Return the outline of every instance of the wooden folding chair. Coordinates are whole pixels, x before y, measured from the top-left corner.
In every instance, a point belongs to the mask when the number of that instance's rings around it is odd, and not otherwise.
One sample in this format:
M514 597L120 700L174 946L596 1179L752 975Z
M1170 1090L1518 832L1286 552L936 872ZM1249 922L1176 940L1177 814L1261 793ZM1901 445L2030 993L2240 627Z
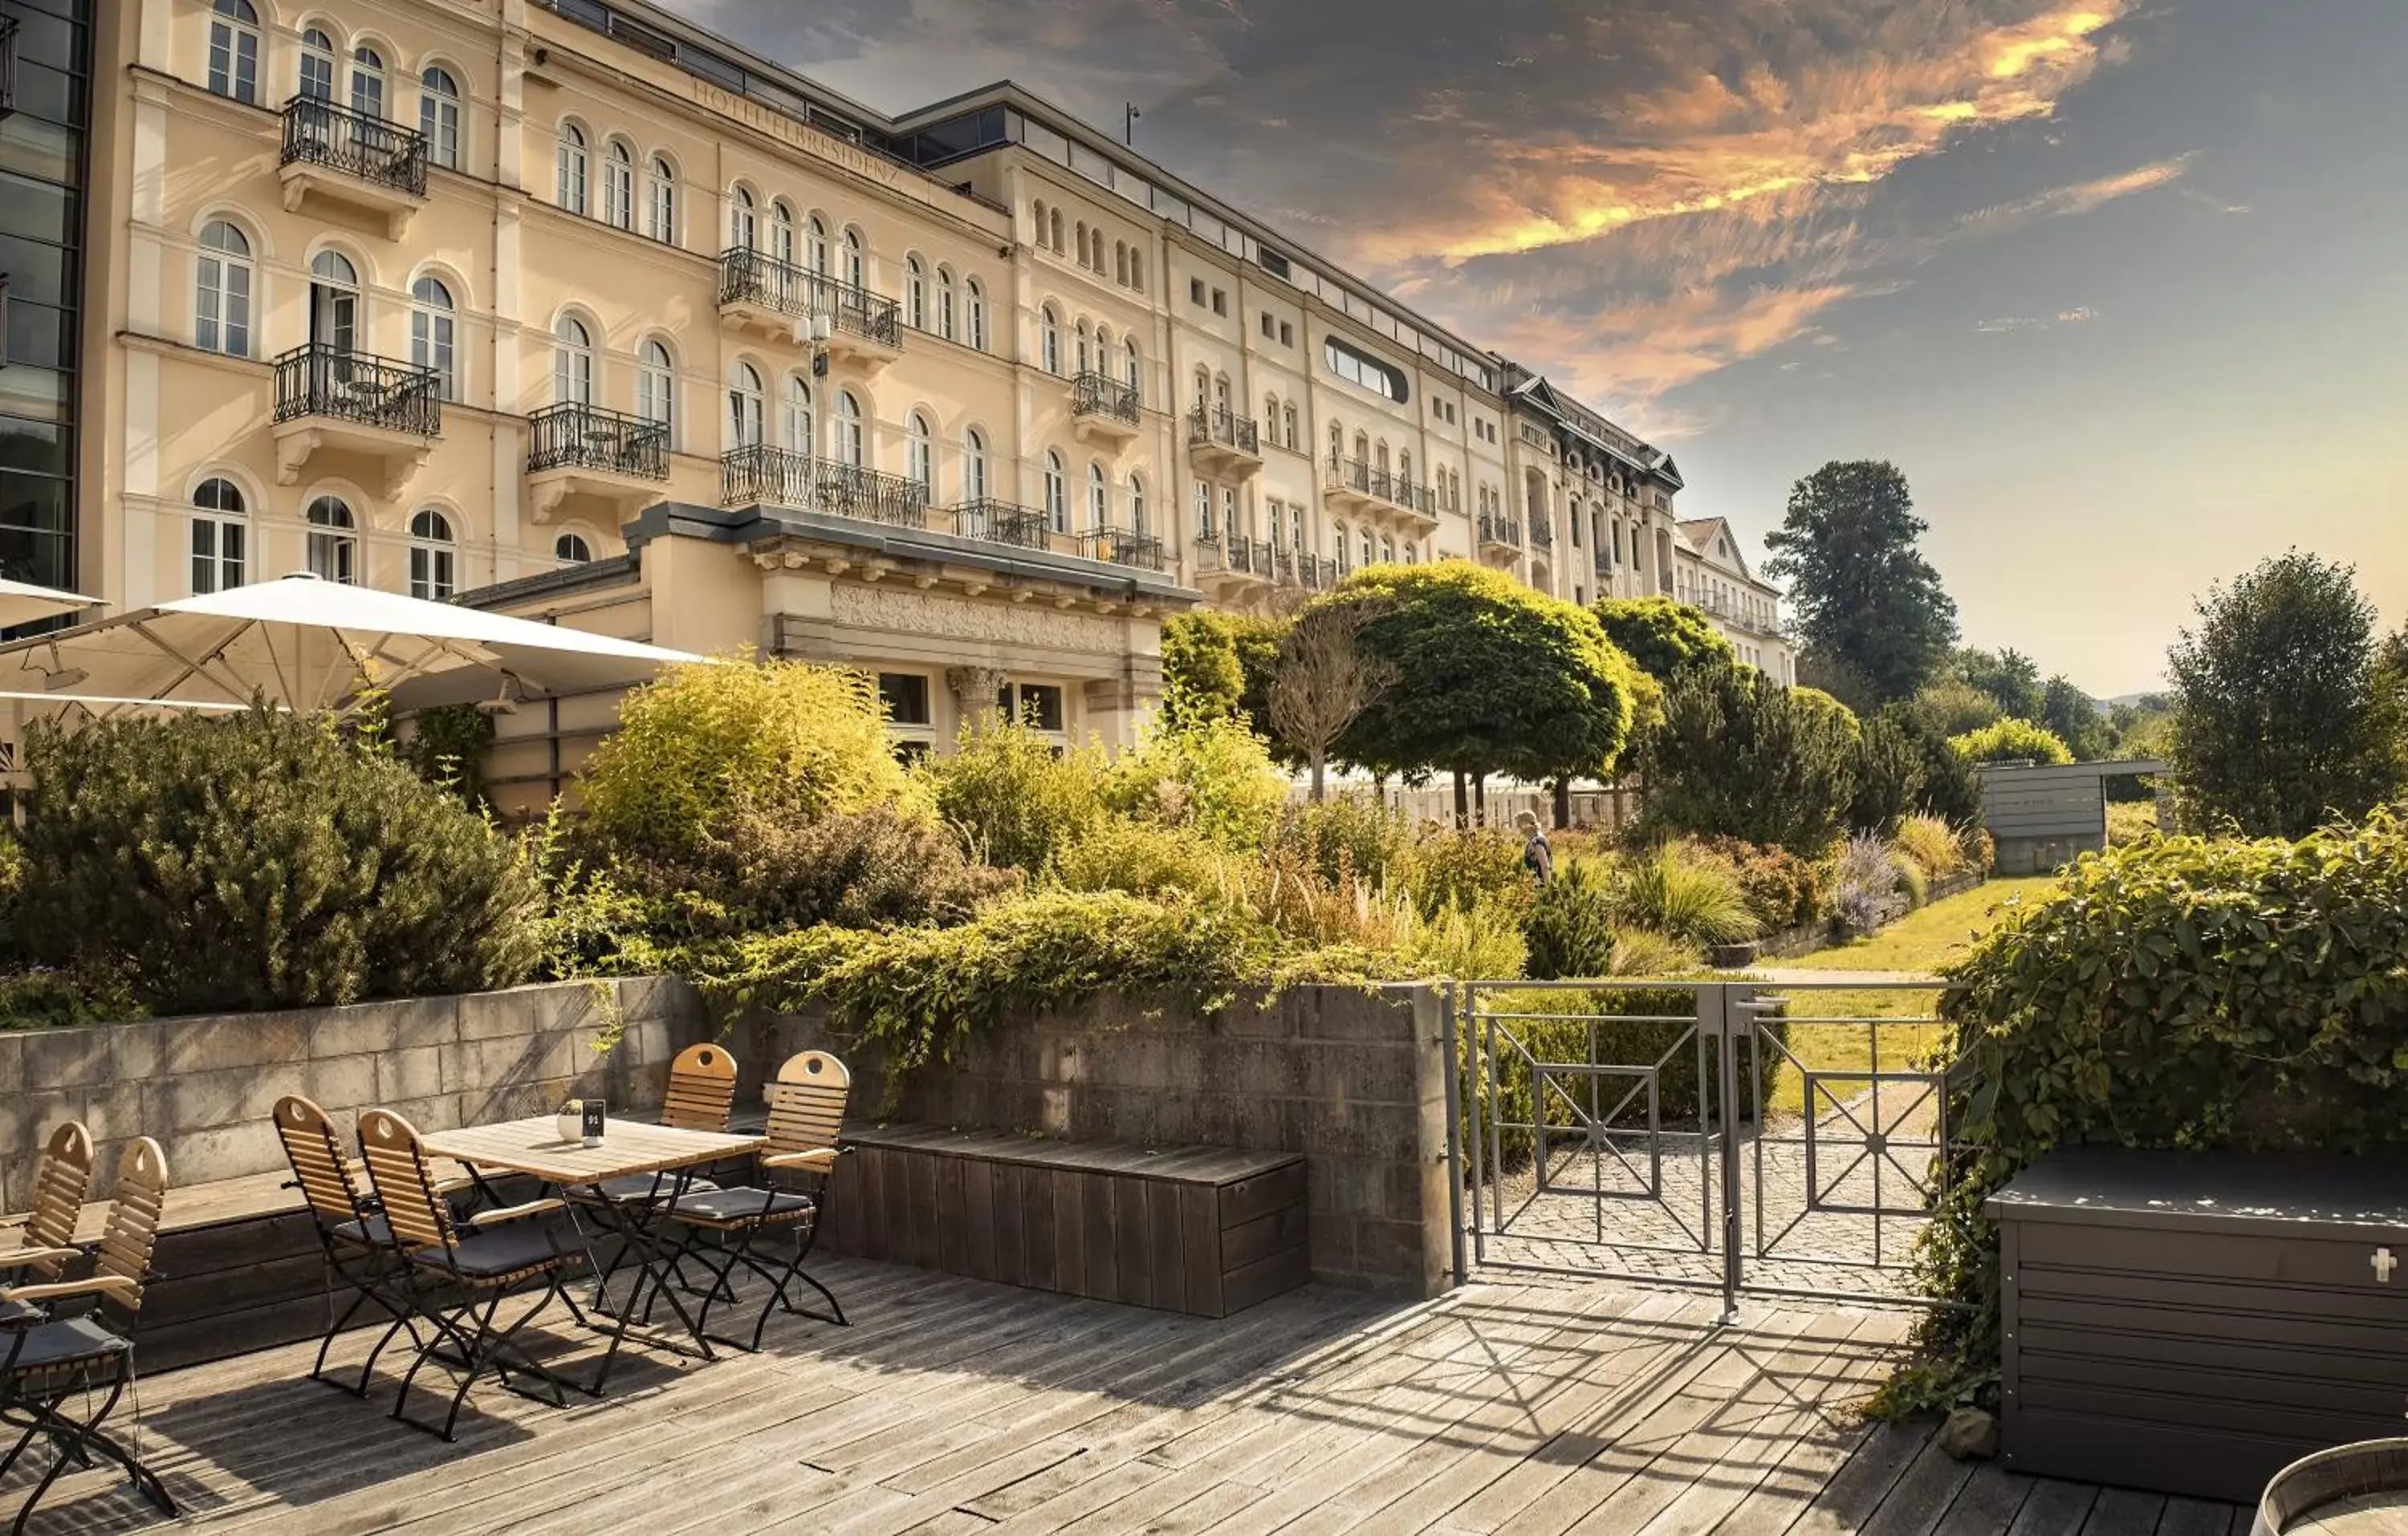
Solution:
M92 1135L81 1122L70 1120L54 1128L47 1140L37 1164L33 1206L22 1229L22 1245L0 1262L13 1284L56 1282L80 1252L74 1244L74 1237L93 1178L95 1156ZM13 1315L35 1316L39 1311L29 1303L0 1304L0 1326Z
M682 1129L724 1133L729 1127L738 1078L737 1063L723 1046L704 1041L685 1048L673 1059L659 1123ZM632 1174L608 1180L592 1188L567 1191L565 1197L579 1204L601 1202L656 1204L675 1195L706 1192L719 1187L713 1180L685 1170L661 1173ZM608 1286L628 1259L628 1250L623 1243L595 1279L595 1305L607 1308Z
M316 1102L295 1094L280 1099L273 1110L276 1128L310 1213L325 1261L327 1325L308 1377L359 1397L367 1397L377 1360L397 1332L408 1329L414 1344L423 1348L411 1305L405 1264L397 1253L379 1199L360 1185L364 1170L346 1158L334 1122ZM324 1367L331 1344L363 1309L371 1304L392 1319L360 1368L356 1385L326 1375ZM337 1284L351 1293L349 1304L337 1316L336 1303Z
M832 1055L812 1050L789 1058L766 1092L770 1113L765 1146L756 1156L759 1184L683 1194L666 1205L666 1214L686 1233L665 1272L675 1276L688 1258L700 1263L712 1276L696 1318L697 1331L720 1342L757 1352L772 1310L842 1326L847 1322L839 1303L826 1286L803 1270L827 1200L829 1176L843 1149L838 1141L850 1088L850 1071ZM739 1266L767 1281L771 1286L747 1343L709 1334L710 1308L735 1297L728 1279ZM781 1265L755 1251L763 1233L782 1228L793 1234L793 1256ZM818 1292L831 1310L824 1314L797 1306L788 1289L797 1279ZM783 1187L787 1180L807 1185L802 1190Z
M582 1314L562 1285L562 1275L582 1254L581 1247L563 1248L552 1223L539 1219L567 1210L564 1200L546 1199L479 1213L467 1219L465 1236L440 1191L415 1127L396 1113L380 1109L362 1113L358 1132L366 1168L417 1314L430 1325L436 1337L421 1342L392 1413L395 1419L451 1442L459 1412L477 1378L490 1371L509 1389L566 1408L568 1384L526 1355L514 1337L557 1298L582 1322ZM412 1419L405 1410L417 1373L432 1358L460 1378L441 1426ZM543 1292L534 1306L502 1328L494 1326L502 1300L539 1284ZM513 1378L530 1376L552 1388L548 1397L523 1388Z
M50 1280L0 1290L0 1306L22 1308L0 1317L0 1403L24 1429L0 1464L2 1477L38 1437L49 1440L56 1451L51 1464L29 1493L11 1529L20 1533L56 1478L69 1463L89 1466L95 1452L121 1464L139 1491L170 1517L179 1510L161 1481L141 1464L137 1454L101 1428L136 1377L133 1329L142 1299L168 1182L165 1156L155 1141L143 1137L127 1145L121 1161L118 1184L91 1276L82 1280ZM72 1303L83 1303L88 1311L67 1316ZM96 1410L91 1408L93 1394L106 1389Z

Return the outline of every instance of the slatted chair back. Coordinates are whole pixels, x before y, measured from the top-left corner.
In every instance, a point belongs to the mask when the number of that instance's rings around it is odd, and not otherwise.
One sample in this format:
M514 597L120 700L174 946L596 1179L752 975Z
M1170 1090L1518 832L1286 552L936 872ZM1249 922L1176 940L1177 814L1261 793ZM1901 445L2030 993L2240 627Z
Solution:
M143 1136L127 1144L122 1156L114 1196L94 1265L94 1275L119 1278L129 1283L129 1289L108 1293L108 1303L130 1318L138 1312L150 1267L168 1184L168 1170L163 1151L155 1140Z
M834 1147L841 1129L850 1089L850 1072L839 1060L823 1052L807 1051L789 1057L765 1093L770 1112L767 1131L767 1151L773 1154L789 1154Z
M319 1105L305 1097L294 1095L280 1098L274 1109L275 1127L308 1207L322 1223L347 1223L359 1219L361 1202L359 1187L344 1154L334 1122Z
M677 1128L721 1133L728 1128L737 1084L738 1069L732 1056L722 1047L709 1042L693 1045L681 1052L671 1064L667 1092L660 1118L664 1125Z
M357 1131L369 1176L395 1240L405 1247L451 1247L454 1237L450 1210L435 1188L418 1132L401 1116L380 1108L362 1112Z
M92 1135L82 1123L70 1120L55 1128L46 1141L37 1167L32 1209L23 1229L23 1241L28 1247L54 1250L70 1250L85 1198L91 1186L95 1157ZM22 1267L32 1281L47 1283L58 1281L65 1269L65 1256L33 1261Z

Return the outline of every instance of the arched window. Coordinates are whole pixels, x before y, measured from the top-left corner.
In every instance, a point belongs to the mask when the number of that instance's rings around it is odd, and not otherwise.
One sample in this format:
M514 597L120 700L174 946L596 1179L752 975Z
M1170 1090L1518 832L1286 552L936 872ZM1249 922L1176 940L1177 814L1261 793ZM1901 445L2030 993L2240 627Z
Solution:
M1381 559L1383 563L1394 563L1396 559L1396 547L1392 538L1383 537L1381 543Z
M554 383L554 403L591 406L595 401L595 356L588 328L574 316L564 315L555 323Z
M1125 242L1115 242L1114 252L1114 270L1115 280L1125 287L1128 281L1128 249Z
M210 23L206 85L211 93L250 104L257 104L260 38L256 11L249 0L214 0Z
M250 356L252 277L250 242L237 227L222 220L209 222L200 233L201 252L196 265L195 343L200 349L238 356Z
M1199 414L1204 411L1209 402L1211 392L1211 376L1208 368L1199 365L1194 373L1196 408Z
M308 570L323 580L354 584L358 581L356 526L350 507L337 496L324 495L315 498L307 509L307 559Z
M1124 345L1125 356L1125 378L1128 387L1134 391L1141 389L1142 369L1140 355L1136 338L1132 336L1125 338Z
M1197 539L1208 542L1216 537L1215 532L1212 487L1210 482L1198 480L1196 483L1195 512Z
M417 598L439 601L449 599L455 590L455 550L452 526L440 510L425 509L414 513L410 526L409 567L409 595Z
M588 212L588 157L586 137L574 122L564 122L561 126L556 148L557 189L556 202L565 210L580 215Z
M345 354L355 352L359 320L359 286L355 267L341 252L330 249L321 251L311 261L310 343Z
M677 221L677 179L675 170L666 157L655 155L651 158L648 193L649 217L647 233L652 238L663 243L675 244L678 238Z
M843 267L841 275L843 282L857 291L866 287L866 260L863 237L857 229L849 227L843 232L842 244Z
M354 50L351 73L350 102L351 110L363 118L377 122L384 117L385 93L385 71L381 56L373 47L362 45Z
M987 448L984 437L975 426L966 430L964 438L963 495L965 501L975 502L986 500L991 494Z
M1284 404L1283 409L1285 446L1292 451L1298 450L1299 444L1297 407L1292 401Z
M335 62L333 41L323 30L312 27L304 31L300 39L298 94L307 100L332 101L334 97Z
M1041 247L1048 246L1048 207L1041 198L1032 201L1032 222L1034 229L1033 243Z
M968 344L973 350L983 352L987 350L987 318L982 288L977 279L967 279L965 286L967 337Z
M1132 473L1129 489L1130 525L1133 533L1141 538L1150 533L1150 514L1143 480L1140 476Z
M1217 374L1213 380L1213 401L1216 407L1225 412L1231 408L1231 389L1229 378L1225 374Z
M458 169L462 162L462 117L460 93L454 78L441 67L429 66L421 73L420 128L428 144L432 163L448 168Z
M1130 255L1130 287L1141 293L1145 288L1143 255L1141 249L1132 248Z
M1388 443L1383 438L1376 446L1373 461L1378 473L1383 477L1388 474L1390 467L1390 452Z
M937 325L939 336L951 341L956 337L956 299L955 280L951 268L939 266L936 274Z
M1050 529L1058 533L1066 533L1069 530L1067 508L1067 483L1064 465L1059 453L1049 450L1045 456L1043 484L1044 510Z
M906 257L903 302L903 323L912 328L924 331L929 329L925 269L918 256L914 254Z
M1082 319L1077 323L1076 337L1076 373L1082 374L1092 371L1092 338L1088 323Z
M1051 249L1057 254L1065 253L1064 222L1061 210L1057 208L1051 210L1047 231Z
M635 214L635 175L632 152L625 144L613 140L607 146L603 187L603 217L606 223L624 230L633 230Z
M240 489L225 479L214 478L202 481L192 497L195 510L191 530L191 575L193 595L207 595L245 584L247 510Z
M583 536L573 532L564 532L556 538L554 545L554 558L566 563L588 563L594 558L591 545Z
M1077 247L1076 260L1082 266L1088 265L1088 227L1083 220L1075 222L1074 236Z
M674 447L675 397L675 366L666 346L656 338L645 341L638 352L636 396L637 415L644 421L663 427L664 447Z
M1268 502L1267 510L1267 527L1268 542L1275 549L1283 544L1284 530L1284 516L1282 504L1275 499Z
M1366 528L1359 530L1358 538L1359 563L1365 567L1376 563L1372 531Z
M1091 532L1101 531L1109 525L1110 514L1108 480L1100 464L1091 462L1088 476L1088 525Z
M1059 323L1054 309L1049 305L1041 308L1039 321L1039 340L1040 365L1047 372L1058 375L1061 371L1061 351Z
M796 260L797 243L796 221L791 205L782 197L773 200L770 209L768 252L784 268L792 269ZM781 270L781 282L786 280Z
M1414 543L1408 541L1403 547L1403 562L1409 566L1418 564L1417 549Z
M791 452L810 455L817 452L816 425L812 393L809 381L798 373L787 376L783 392L781 421L782 445Z
M1279 415L1279 403L1275 395L1266 395L1264 401L1263 421L1266 430L1272 434L1276 441L1276 425Z
M830 250L826 227L821 217L814 213L809 219L806 238L806 263L810 271L824 276L830 272Z
M1342 427L1335 421L1329 423L1328 434L1329 454L1331 466L1336 467L1344 458Z
M839 463L854 467L864 467L868 463L863 412L855 395L850 390L840 390L836 397L835 406L836 457Z
M1369 443L1367 434L1357 431L1354 440L1354 450L1355 460L1367 464L1369 460Z
M728 246L734 250L752 251L757 248L757 223L754 200L749 189L739 185L735 188L729 201Z
M737 450L760 447L763 443L766 404L760 376L752 366L739 360L734 366L729 376L729 447Z
M1349 540L1347 525L1342 521L1332 524L1333 546L1338 566L1341 572L1350 568L1351 545Z
M1398 454L1398 478L1409 487L1412 481L1412 458L1409 450L1400 449Z
M450 401L459 398L455 363L454 303L448 288L437 279L428 276L418 279L411 287L411 359L414 366L433 372L437 398Z
M934 494L933 448L930 426L925 417L916 409L907 417L906 442L907 451L906 476L920 491L923 497L932 497Z

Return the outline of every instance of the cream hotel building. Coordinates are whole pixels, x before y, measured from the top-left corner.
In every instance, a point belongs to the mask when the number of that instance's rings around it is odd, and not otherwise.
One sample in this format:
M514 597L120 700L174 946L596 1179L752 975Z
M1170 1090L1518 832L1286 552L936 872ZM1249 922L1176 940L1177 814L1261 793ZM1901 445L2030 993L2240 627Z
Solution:
M0 481L0 548L12 575L74 582L122 609L299 570L708 651L735 647L854 664L878 674L907 751L949 742L965 711L1003 699L1044 730L1125 739L1160 690L1159 624L1196 604L1276 610L1371 562L1474 559L1570 600L1663 591L1699 602L1766 670L1788 680L1772 591L1674 517L1675 465L1599 414L1010 83L888 118L635 0L0 0L16 64L4 142L12 355L0 373L0 446L23 438L62 484ZM493 775L523 805L551 793L612 716L610 698L536 700L506 717ZM28 315L58 332L50 355L19 352Z

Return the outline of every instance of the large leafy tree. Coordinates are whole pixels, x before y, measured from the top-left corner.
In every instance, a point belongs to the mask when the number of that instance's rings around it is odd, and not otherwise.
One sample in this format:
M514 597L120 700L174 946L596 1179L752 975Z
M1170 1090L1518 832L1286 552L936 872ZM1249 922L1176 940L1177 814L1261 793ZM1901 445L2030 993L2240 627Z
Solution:
M1995 652L1967 646L1955 653L1955 670L1969 685L1990 697L2001 715L2028 720L2040 719L2044 702L2044 691L2038 667L2031 657L2007 646Z
M2112 749L2112 736L2107 718L2095 701L2062 674L2051 677L2044 687L2038 721L2061 739L2078 761L2097 761L2108 756Z
M2399 788L2400 766L2377 691L2375 610L2356 587L2353 567L2296 552L2271 558L2228 586L2219 584L2196 604L2197 624L2183 631L2169 658L2174 702L2173 766L2186 816L2204 825L2229 819L2248 836L2302 837L2332 814L2358 817Z
M1829 701L1803 698L1751 671L1731 669L1685 672L1666 692L1663 722L1642 745L1641 764L1649 787L1642 819L1655 830L1673 834L1731 837L1786 849L1806 858L1820 858L1842 829L1853 798L1858 745L1853 720Z
M1631 598L1601 598L1590 607L1610 639L1639 668L1660 683L1669 683L1680 671L1695 666L1737 667L1738 652L1698 608L1660 595Z
M1273 736L1268 704L1268 692L1286 626L1277 621L1246 614L1199 610L1169 618L1163 624L1164 713L1172 724L1182 725L1234 714L1258 734Z
M1783 527L1769 537L1766 574L1787 582L1806 650L1818 668L1812 679L1860 711L1911 696L1941 668L1956 635L1956 607L1916 543L1928 525L1914 514L1907 481L1892 464L1876 461L1831 462L1795 483ZM1832 686L1842 677L1854 685Z
M1533 592L1499 571L1452 559L1426 566L1378 565L1359 572L1320 603L1373 608L1355 639L1365 654L1393 668L1397 681L1369 704L1334 743L1334 755L1377 771L1410 775L1437 770L1457 774L1459 810L1464 777L1505 772L1535 782L1604 771L1621 751L1631 726L1640 675L1586 610Z

